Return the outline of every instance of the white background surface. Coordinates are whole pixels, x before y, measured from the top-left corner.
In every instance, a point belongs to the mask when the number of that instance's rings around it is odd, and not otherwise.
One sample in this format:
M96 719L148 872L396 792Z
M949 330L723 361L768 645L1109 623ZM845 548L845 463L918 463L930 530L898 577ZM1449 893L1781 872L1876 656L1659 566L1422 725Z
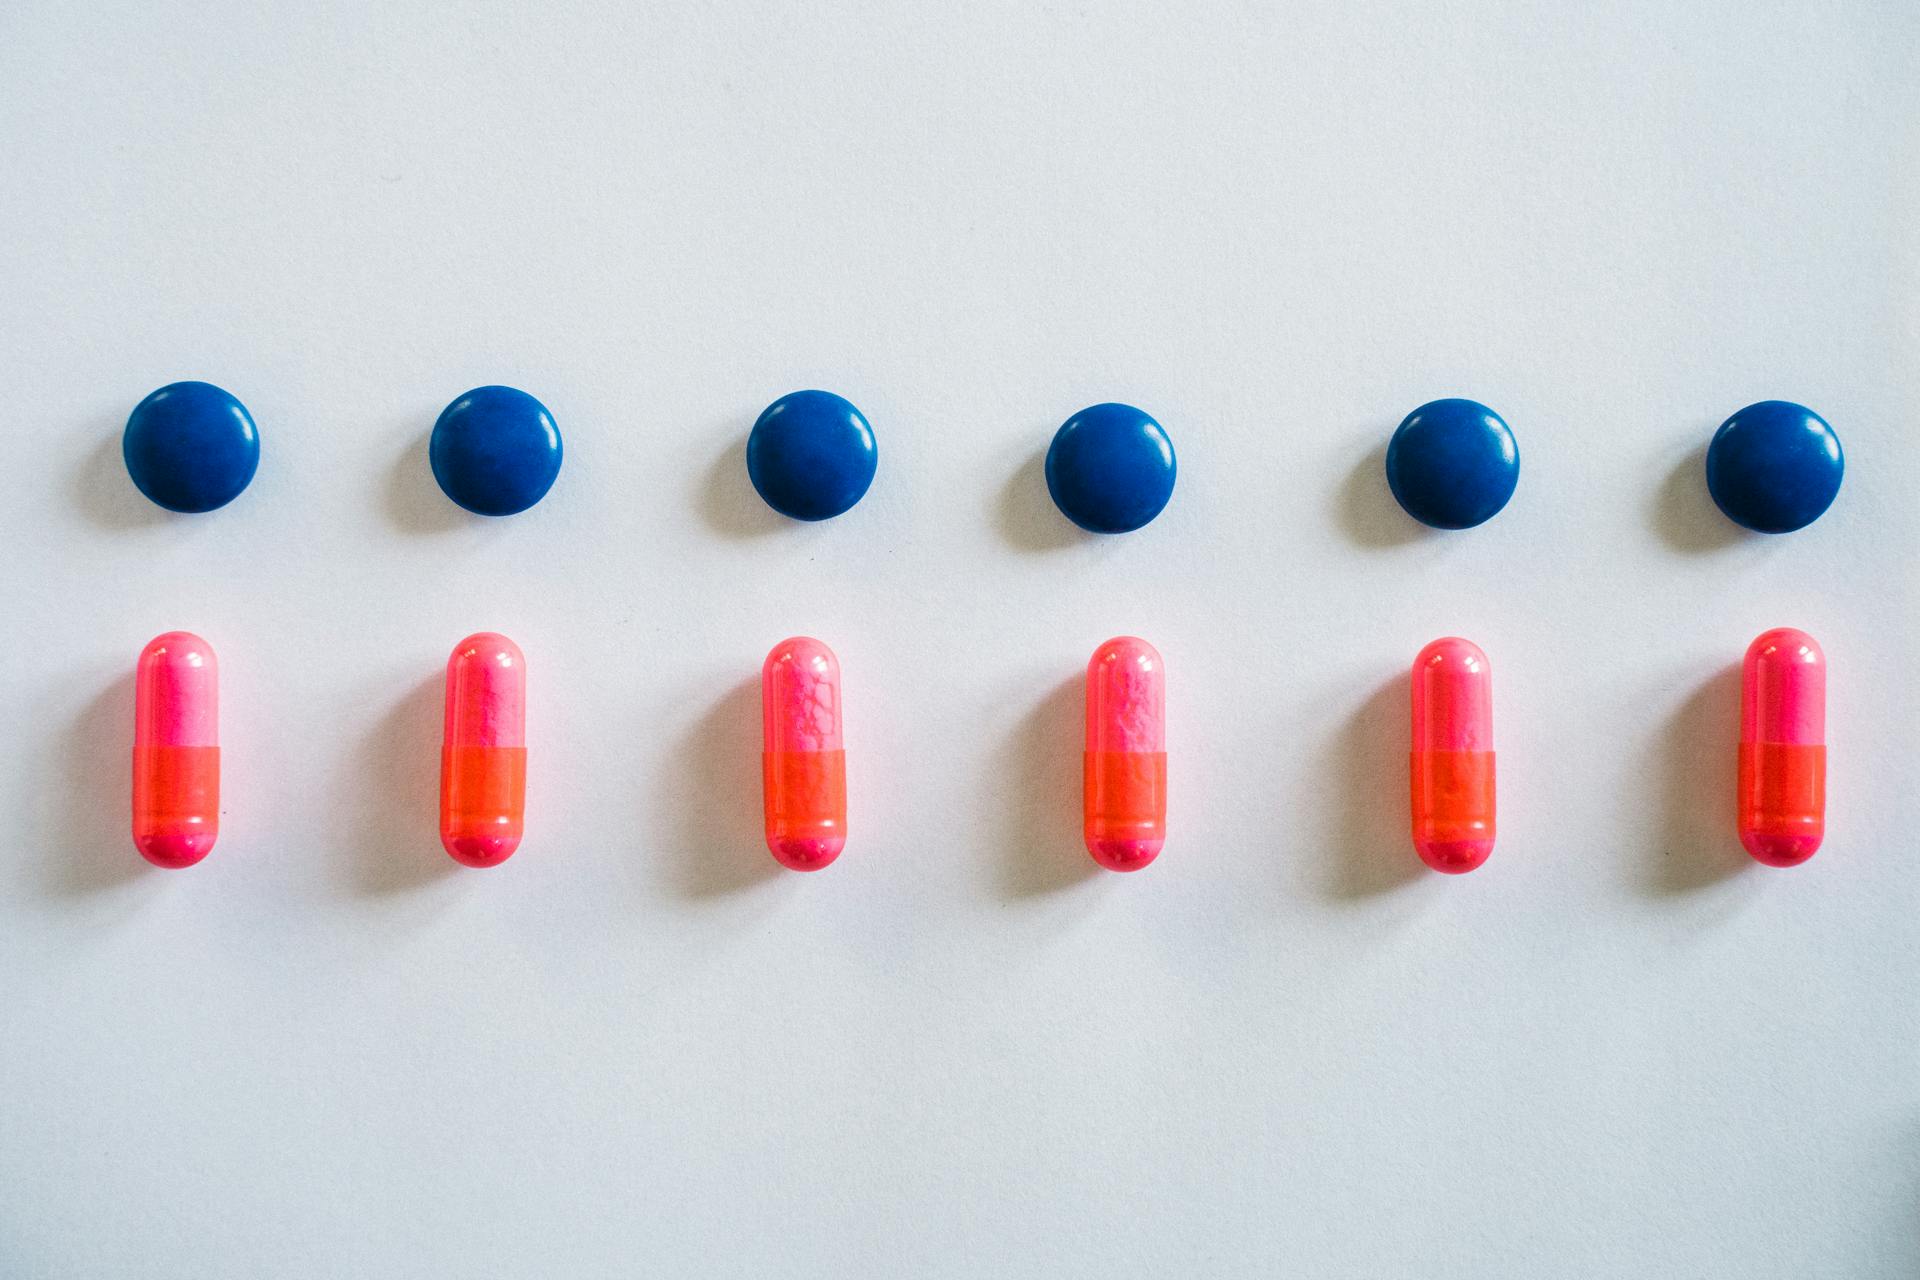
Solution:
M16 1L0 14L0 316L9 658L0 669L0 1274L36 1276L1912 1276L1920 1266L1920 887L1914 855L1920 360L1920 15L1906 3L1349 6L550 5L86 6ZM1737 658L1755 633L1784 623L1815 633L1832 662L1830 840L1814 863L1785 873L1749 865L1731 833ZM191 872L149 871L126 837L133 657L167 628L202 632L222 657L226 804L219 848ZM1423 873L1405 836L1406 664L1446 632L1481 642L1495 669L1502 835L1488 867L1460 880ZM530 835L502 870L460 870L435 840L440 668L457 638L490 627L521 642L532 671ZM854 837L839 865L812 878L778 871L759 843L757 670L767 648L795 631L828 639L845 667ZM1146 635L1171 671L1172 840L1142 875L1100 874L1078 846L1080 667L1101 639ZM1724 415L1767 396L1804 400L1837 425L1851 465L1832 513L1789 538L1742 536L1708 504L1699 453ZM1424 535L1392 506L1378 468L1387 434L1414 404L1453 393L1487 400L1514 424L1526 465L1515 501L1476 533ZM168 517L130 488L117 437L138 398L178 378L215 380L251 407L265 446L252 489L215 515ZM1170 427L1182 467L1172 506L1137 535L1082 537L1050 508L1038 462L1059 421L1102 398L1141 404ZM433 487L424 441L446 401L495 380L532 390L562 424L566 469L539 508L503 522L465 516ZM847 394L877 428L880 478L851 515L811 528L774 518L746 484L744 434L765 402L807 385Z

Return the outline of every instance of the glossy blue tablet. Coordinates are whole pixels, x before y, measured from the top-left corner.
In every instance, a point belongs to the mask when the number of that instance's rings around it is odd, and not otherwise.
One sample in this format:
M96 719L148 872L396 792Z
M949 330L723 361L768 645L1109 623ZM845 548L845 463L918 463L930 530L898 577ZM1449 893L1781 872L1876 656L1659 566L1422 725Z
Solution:
M1489 407L1469 399L1449 398L1426 403L1409 414L1395 431L1386 454L1385 469L1391 491L1403 509L1416 520L1438 529L1461 530L1482 524L1503 509L1516 489L1520 463L1517 441L1507 423Z
M1706 460L1706 478L1712 499L1731 520L1755 532L1774 534L1799 530L1823 515L1837 496L1844 474L1844 456L1836 432L1820 415L1802 405L1778 400L1760 402L1743 408L1723 423L1710 443Z
M1062 514L1085 531L1104 534L1128 532L1148 524L1165 508L1173 492L1177 470L1176 456L1168 433L1154 418L1139 409L1120 403L1101 403L1080 411L1057 430L1046 457L1045 474L1050 495Z
M429 450L430 464L437 483L451 500L468 511L487 516L512 515L530 508L547 494L560 472L563 453L562 439L553 417L541 402L524 391L504 386L485 386L469 391L452 402L441 413L432 432Z
M204 513L228 504L248 486L257 469L261 449L256 426L246 408L232 394L205 382L187 381L170 384L152 392L134 408L123 433L123 458L132 481L142 494L162 508L181 513Z
M796 520L817 521L840 515L858 503L871 486L877 470L877 450L872 428L859 410L846 399L824 390L802 390L780 397L762 412L749 435L746 458L749 477L758 494L776 511Z

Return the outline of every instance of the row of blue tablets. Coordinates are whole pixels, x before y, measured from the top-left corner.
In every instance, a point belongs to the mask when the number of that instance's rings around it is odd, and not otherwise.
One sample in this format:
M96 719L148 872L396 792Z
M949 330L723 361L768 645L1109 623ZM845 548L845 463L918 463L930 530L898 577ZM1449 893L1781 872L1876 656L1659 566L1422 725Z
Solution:
M1786 401L1766 401L1745 407L1720 426L1706 452L1706 481L1713 500L1733 522L1760 533L1785 533L1813 523L1836 498L1845 468L1834 428L1810 409ZM206 512L227 504L246 488L259 465L260 441L253 419L236 397L205 382L180 382L156 390L134 409L122 442L128 472L143 495L173 512ZM1414 519L1438 529L1466 529L1483 523L1503 509L1518 486L1519 450L1512 429L1492 408L1453 397L1417 407L1395 430L1385 456L1386 479L1396 500ZM502 516L524 511L542 499L559 476L562 439L552 414L534 396L507 386L486 386L464 393L440 413L428 450L433 475L450 500L479 516ZM1044 474L1052 500L1070 521L1091 533L1122 533L1143 527L1162 511L1172 495L1177 467L1170 434L1151 415L1125 404L1103 403L1081 410L1057 430L1047 455ZM763 411L749 434L745 460L752 485L772 509L795 520L816 521L843 514L863 498L877 474L877 450L872 426L853 404L827 391L807 390L785 395Z

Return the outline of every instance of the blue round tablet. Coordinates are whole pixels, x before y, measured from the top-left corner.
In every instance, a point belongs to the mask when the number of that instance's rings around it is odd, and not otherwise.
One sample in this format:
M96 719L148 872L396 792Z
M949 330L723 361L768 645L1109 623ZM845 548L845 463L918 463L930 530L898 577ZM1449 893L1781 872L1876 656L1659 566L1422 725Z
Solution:
M552 415L540 401L525 392L506 386L483 386L463 394L442 411L432 432L429 450L430 464L437 483L452 501L469 511L489 517L521 513L541 500L554 484L562 464L562 439Z
M802 390L780 397L761 413L750 433L745 454L750 481L765 502L776 511L796 520L817 521L840 515L858 503L870 487L877 471L877 452L873 430L858 409L843 397L821 390Z
M1175 453L1168 433L1154 418L1133 406L1105 402L1082 410L1058 429L1048 451L1044 470L1050 495L1061 512L1076 525L1093 533L1119 533L1135 530L1152 521L1166 506L1174 489L1177 467Z
M123 435L123 457L131 479L142 494L161 507L180 513L202 513L222 507L243 492L257 471L260 449L256 426L245 407L228 392L205 382L189 381L167 385L151 393L132 410Z
M1448 398L1423 404L1404 419L1391 438L1384 466L1391 491L1404 510L1415 519L1434 528L1457 530L1481 525L1504 508L1516 489L1520 463L1516 440L1507 423L1487 406L1468 399Z
M1711 441L1705 460L1710 496L1728 518L1750 530L1769 534L1790 532L1808 526L1828 509L1840 489L1844 471L1844 456L1836 432L1820 415L1801 405L1783 401L1763 401L1740 410L1721 425Z

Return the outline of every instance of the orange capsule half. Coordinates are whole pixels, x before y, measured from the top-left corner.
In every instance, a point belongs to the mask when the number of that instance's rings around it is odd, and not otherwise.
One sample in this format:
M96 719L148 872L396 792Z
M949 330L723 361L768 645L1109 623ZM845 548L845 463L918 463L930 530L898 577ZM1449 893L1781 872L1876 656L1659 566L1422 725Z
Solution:
M463 865L479 868L498 866L514 853L523 837L527 753L525 733L526 674L524 656L511 639L496 633L476 633L456 645L447 665L439 831L446 852Z

